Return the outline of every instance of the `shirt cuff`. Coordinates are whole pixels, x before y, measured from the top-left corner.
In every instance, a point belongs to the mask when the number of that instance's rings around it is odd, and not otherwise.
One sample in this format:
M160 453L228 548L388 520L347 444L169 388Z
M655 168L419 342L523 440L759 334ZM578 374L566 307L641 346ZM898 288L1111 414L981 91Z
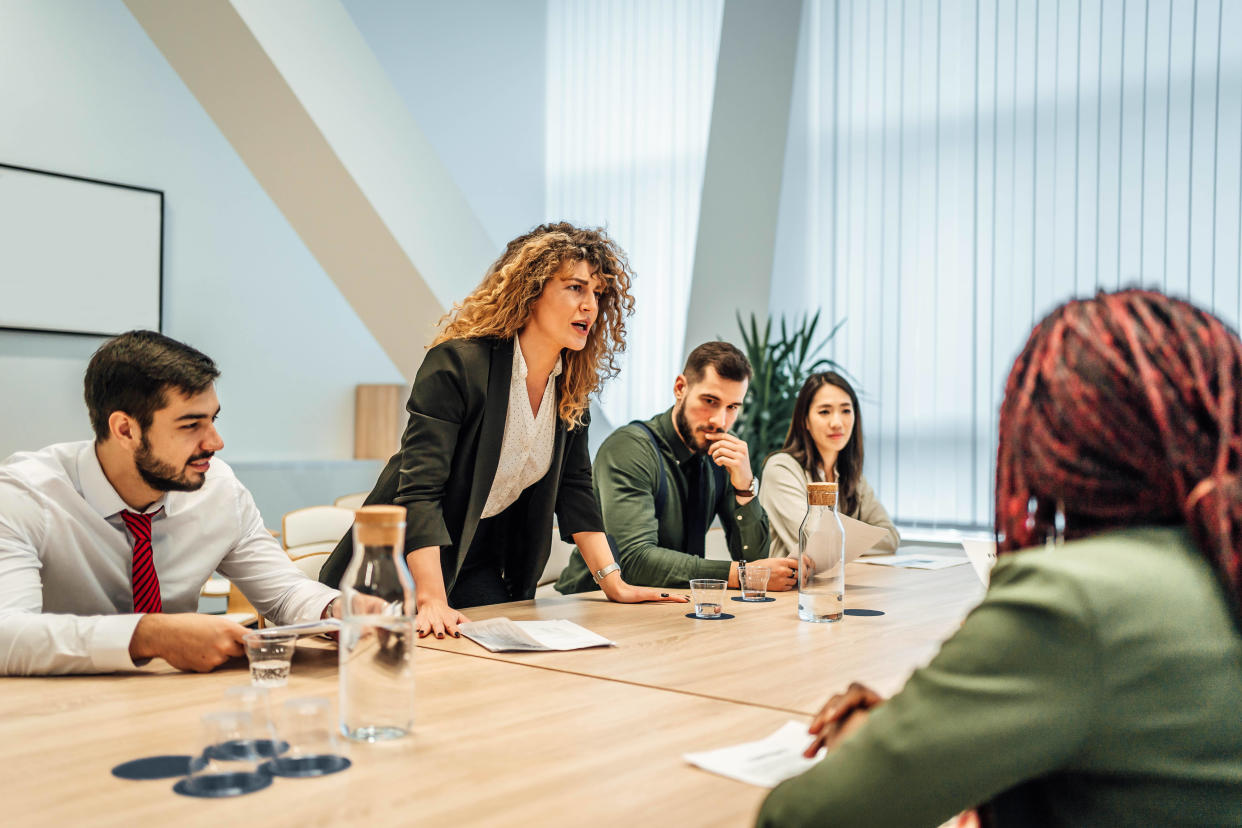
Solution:
M703 559L698 567L699 573L692 577L718 579L728 581L732 570L733 561Z
M304 621L321 620L323 611L330 602L341 594L339 590L321 584L315 583L318 589L314 597L308 597L296 617L287 623L299 623Z
M94 667L101 672L113 672L137 669L139 665L135 664L129 653L129 648L137 625L143 616L139 613L110 616L100 616L96 621L91 632L89 650L91 661Z

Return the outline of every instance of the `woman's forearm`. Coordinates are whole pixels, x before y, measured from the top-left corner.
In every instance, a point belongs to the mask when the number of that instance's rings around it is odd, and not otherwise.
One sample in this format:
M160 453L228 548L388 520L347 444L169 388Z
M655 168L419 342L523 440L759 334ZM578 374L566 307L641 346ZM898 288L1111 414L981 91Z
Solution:
M407 554L407 563L414 581L416 605L421 607L425 602L438 600L447 603L447 596L440 563L440 546L430 546L417 549Z

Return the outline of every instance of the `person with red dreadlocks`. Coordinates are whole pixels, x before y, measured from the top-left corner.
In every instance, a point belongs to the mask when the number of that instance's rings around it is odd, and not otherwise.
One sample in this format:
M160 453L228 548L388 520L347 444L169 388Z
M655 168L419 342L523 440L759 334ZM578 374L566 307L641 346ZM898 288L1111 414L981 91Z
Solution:
M771 791L757 819L761 826L934 826L975 805L984 824L1002 826L1242 825L1242 342L1221 321L1189 304L1148 291L1128 290L1064 304L1037 326L1011 371L1000 413L995 527L999 556L987 594L934 659L888 702L857 683L830 699L812 723L810 757L823 745L830 749L824 761ZM1064 543L1045 543L1063 532Z

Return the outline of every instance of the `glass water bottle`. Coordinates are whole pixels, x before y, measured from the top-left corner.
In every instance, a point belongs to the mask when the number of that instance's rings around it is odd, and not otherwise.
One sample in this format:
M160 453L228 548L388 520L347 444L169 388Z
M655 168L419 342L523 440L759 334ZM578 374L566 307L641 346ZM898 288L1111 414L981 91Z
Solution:
M406 736L413 728L415 691L413 663L415 644L413 581L403 556L406 509L398 506L366 506L357 510L353 530L354 554L341 582L343 618L339 649L340 723L342 733L350 739L372 742Z
M842 620L844 611L844 559L845 541L844 530L837 511L837 484L833 482L820 483L808 483L808 510L799 531L798 613L800 620L814 622L833 622Z

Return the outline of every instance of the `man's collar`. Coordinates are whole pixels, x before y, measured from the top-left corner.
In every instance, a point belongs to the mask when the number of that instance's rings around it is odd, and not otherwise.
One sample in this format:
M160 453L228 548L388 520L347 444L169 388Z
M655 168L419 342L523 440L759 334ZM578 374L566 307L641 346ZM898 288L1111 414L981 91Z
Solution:
M672 453L675 460L679 464L683 463L695 454L682 440L673 424L673 406L658 416L651 423L655 432L662 438Z
M119 495L107 478L98 459L94 441L87 441L78 458L78 474L83 498L100 516L106 519L130 508ZM179 499L171 496L179 493L165 493L146 509L146 513L153 514L163 508L166 514L171 515L180 504Z

